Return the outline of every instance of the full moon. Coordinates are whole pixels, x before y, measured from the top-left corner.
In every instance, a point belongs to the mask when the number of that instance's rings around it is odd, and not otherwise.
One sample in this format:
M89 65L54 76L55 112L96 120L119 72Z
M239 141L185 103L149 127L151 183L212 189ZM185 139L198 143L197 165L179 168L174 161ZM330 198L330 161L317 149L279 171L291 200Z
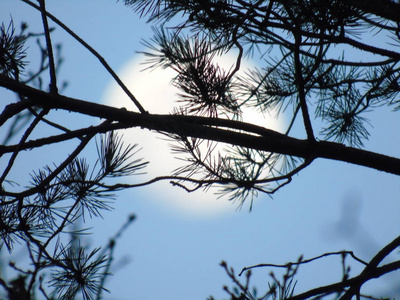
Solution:
M145 57L139 55L127 62L118 73L124 83L145 109L151 113L160 114L169 114L182 103L177 102L179 90L170 83L177 73L170 69L155 68L149 69L144 63ZM200 190L189 193L182 188L176 186L172 187L169 181L154 183L151 188L146 189L146 198L155 205L176 214L199 218L218 216L235 212L239 204L230 202L214 193L218 190L212 188L206 191ZM138 155L150 162L145 170L146 174L138 179L147 180L159 176L168 176L178 167L183 165L182 157L171 152L171 142L164 135L137 128L124 130L123 135L125 143L138 144L141 149ZM138 111L133 103L114 81L106 87L102 99L103 104L115 107L124 107L129 110ZM268 124L268 128L281 131L283 126L275 117L276 113L272 112L268 115L263 115L258 112L245 110L243 114L243 121L261 125ZM218 58L217 63L220 67L229 69L234 65L235 59L232 55L227 55L222 58ZM241 70L246 71L250 65L242 62ZM134 188L131 193L137 193Z

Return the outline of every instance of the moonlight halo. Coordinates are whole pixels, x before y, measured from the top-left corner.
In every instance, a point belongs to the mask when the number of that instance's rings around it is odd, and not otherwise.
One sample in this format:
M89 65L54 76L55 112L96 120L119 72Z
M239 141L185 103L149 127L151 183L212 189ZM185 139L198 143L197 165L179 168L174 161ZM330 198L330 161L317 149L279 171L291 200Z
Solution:
M171 84L172 78L176 76L175 71L168 69L147 69L143 57L139 55L128 61L118 73L121 79L147 111L158 114L167 114L172 112L180 103L176 101L179 90ZM169 182L160 182L153 185L150 189L146 189L146 194L156 206L186 217L195 217L200 218L218 216L235 212L237 205L215 195L216 189L211 189L206 193L202 190L189 193L178 187L171 188ZM182 164L181 160L172 158L168 140L160 134L141 129L128 129L123 132L125 143L138 143L142 149L139 154L147 161L151 162L146 168L146 179L150 179L159 176L168 175ZM105 104L116 107L124 107L129 110L136 110L135 106L118 85L113 81L106 87L101 101ZM274 116L274 112L270 112L270 116L263 116L258 112L245 110L243 116L243 121L259 125L268 124L268 128L281 131L283 126ZM234 57L228 54L217 59L218 66L227 69L232 67L235 61ZM245 61L241 69L246 71L249 66ZM135 189L131 193L139 193Z

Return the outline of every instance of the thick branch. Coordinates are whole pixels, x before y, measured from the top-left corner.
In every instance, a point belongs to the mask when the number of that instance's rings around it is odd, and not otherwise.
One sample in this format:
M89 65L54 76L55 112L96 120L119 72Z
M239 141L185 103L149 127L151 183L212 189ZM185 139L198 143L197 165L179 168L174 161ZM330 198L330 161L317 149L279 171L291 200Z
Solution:
M99 104L93 103L58 95L52 95L25 85L8 78L0 77L0 85L27 97L37 105L51 109L61 109L125 124L129 127L139 127L148 129L215 141L265 151L300 157L308 159L321 158L326 158L355 164L394 174L400 175L400 159L360 149L352 148L338 143L323 141L310 143L309 141L293 138L265 128L246 123L231 120L189 116L141 114Z
M385 274L392 271L397 269L392 269L393 265L399 265L399 262L390 263L380 268L378 266L389 254L399 247L400 243L400 236L396 238L377 253L368 264L360 275L360 277L367 276L370 274L374 274L378 273L378 269L385 271L388 270ZM361 281L352 285L350 289L339 299L341 300L349 300L359 291L361 287L366 281Z
M366 13L372 14L395 22L399 22L400 18L400 5L394 1L390 0L382 0L378 1L372 0L347 0L348 4L350 4L357 8Z
M378 278L384 275L397 270L400 268L400 261L397 261L390 263L381 267L377 268L373 271L364 274L364 272L357 276L347 280L343 280L343 281L309 290L309 291L288 298L285 300L302 300L307 299L313 297L332 294L351 286L356 285L362 284L372 279Z

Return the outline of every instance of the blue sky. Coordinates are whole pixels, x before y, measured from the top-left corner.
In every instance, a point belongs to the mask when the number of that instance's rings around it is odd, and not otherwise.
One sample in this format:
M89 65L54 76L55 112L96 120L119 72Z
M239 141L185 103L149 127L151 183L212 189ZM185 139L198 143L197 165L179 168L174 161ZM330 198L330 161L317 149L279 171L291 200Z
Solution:
M218 264L224 259L239 272L242 267L260 263L274 263L281 264L296 260L302 253L306 259L329 251L352 250L366 261L378 250L398 235L400 222L398 215L400 206L399 198L400 184L395 176L344 163L318 160L294 178L292 183L278 192L272 199L264 194L259 196L250 214L246 203L241 211L235 210L236 204L227 203L229 212L216 216L195 217L190 214L178 213L173 205L168 205L168 197L192 197L172 192L173 187L163 184L122 192L114 204L116 210L104 213L103 220L88 220L88 226L94 226L93 233L89 238L95 246L104 245L124 221L130 212L137 215L137 220L124 234L117 247L116 267L106 286L113 292L104 299L204 299L213 294L217 299L228 298L222 290L223 285L231 285L230 280ZM117 72L128 62L137 56L136 51L144 50L140 39L151 37L151 28L130 9L114 1L103 1L53 0L47 4L48 10L83 38L100 53ZM64 94L73 97L99 103L103 100L106 88L111 84L111 77L89 52L58 28L53 35L53 42L62 42L65 61L60 71L59 80L69 80L69 85ZM370 139L366 144L366 149L400 157L398 141L394 138L400 129L400 122L396 113L388 113L386 107L369 116L372 126ZM340 280L341 271L340 258L331 258L300 268L296 292ZM0 5L0 20L7 24L12 16L16 25L23 20L28 22L32 31L41 31L40 14L26 5L15 0L1 0ZM21 169L13 175L19 180L22 173L39 167L41 163L60 159L58 150L31 161L20 160ZM253 272L254 282L262 292L266 289L270 269L258 269ZM398 275L370 288L374 290L385 289L385 284L393 287L393 280L399 280ZM88 122L74 116L74 124ZM351 274L356 275L359 268L355 265ZM142 99L144 107L149 99ZM30 56L30 60L34 63L35 56ZM128 180L140 180L136 177ZM5 163L0 161L0 168ZM30 50L36 46L30 45Z

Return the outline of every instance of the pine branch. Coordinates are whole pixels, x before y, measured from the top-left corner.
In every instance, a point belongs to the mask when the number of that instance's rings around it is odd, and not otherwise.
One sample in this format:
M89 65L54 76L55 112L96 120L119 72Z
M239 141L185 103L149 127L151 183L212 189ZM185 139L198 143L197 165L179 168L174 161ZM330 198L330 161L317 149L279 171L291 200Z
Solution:
M325 141L313 142L294 138L260 127L231 120L207 118L190 116L142 114L67 97L60 95L52 95L25 85L13 80L0 76L0 85L25 96L38 105L48 109L61 109L99 118L105 119L111 122L115 121L131 127L139 127L186 136L217 141L253 149L300 157L307 159L325 158L359 165L394 174L400 175L400 159L369 151L350 147L337 143ZM258 135L254 135L248 128L257 128L259 131ZM266 134L259 134L262 130ZM239 128L243 133L237 132ZM224 126L226 129L219 128Z

